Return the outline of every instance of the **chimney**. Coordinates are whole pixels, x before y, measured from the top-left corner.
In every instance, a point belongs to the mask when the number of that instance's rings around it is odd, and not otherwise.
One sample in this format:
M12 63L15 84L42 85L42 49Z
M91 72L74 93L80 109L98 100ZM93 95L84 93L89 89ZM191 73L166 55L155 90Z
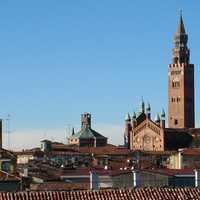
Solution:
M184 149L178 149L178 164L177 168L180 169L182 169L182 164L183 160L182 151L183 153Z
M94 172L90 171L90 190L98 190L99 188L99 180L98 175Z
M24 177L28 177L28 167L27 167L23 169L25 170L24 171L22 176Z
M140 187L141 186L140 182L139 173L136 171L132 171L133 175L133 187Z
M130 146L130 133L132 128L131 125L131 118L129 114L130 113L127 113L125 119L125 124L124 139L124 146L129 148Z
M199 174L200 176L199 170L195 169L194 171L195 175L195 187L199 187L200 183L200 178Z

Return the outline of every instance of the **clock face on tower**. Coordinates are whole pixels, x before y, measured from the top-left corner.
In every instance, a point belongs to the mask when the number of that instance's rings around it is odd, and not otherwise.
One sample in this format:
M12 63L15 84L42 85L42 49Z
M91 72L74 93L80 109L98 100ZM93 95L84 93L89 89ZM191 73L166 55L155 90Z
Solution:
M147 135L145 135L144 138L144 142L145 144L149 144L151 141L151 137Z

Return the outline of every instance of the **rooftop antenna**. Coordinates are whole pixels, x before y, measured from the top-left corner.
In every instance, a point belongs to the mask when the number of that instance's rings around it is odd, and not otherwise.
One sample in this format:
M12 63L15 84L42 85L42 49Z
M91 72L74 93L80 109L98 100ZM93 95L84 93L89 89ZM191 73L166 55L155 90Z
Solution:
M68 137L70 137L71 133L71 124L67 124L66 133L65 131L64 140L64 144L67 144L68 142Z
M10 133L11 135L10 122L11 118L10 114L8 114L6 119L7 127L7 131L6 129L7 135L8 139L7 137L8 141L8 148L10 151Z

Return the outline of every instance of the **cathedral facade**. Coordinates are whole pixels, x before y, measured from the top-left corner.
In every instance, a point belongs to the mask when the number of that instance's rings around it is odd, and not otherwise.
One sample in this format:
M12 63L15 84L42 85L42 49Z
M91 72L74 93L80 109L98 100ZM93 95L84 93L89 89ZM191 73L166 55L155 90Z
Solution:
M185 30L183 19L181 13L174 39L174 43L172 63L168 65L168 128L166 128L165 114L164 110L159 114L157 114L154 120L151 117L151 106L148 104L145 110L145 104L143 100L141 101L139 113L135 113L131 116L127 114L125 121L124 142L125 146L133 150L155 151L174 150L181 148L192 147L190 146L199 147L200 145L200 129L195 128L195 109L194 78L194 65L190 63L190 51L187 45L188 40L188 36Z
M126 121L125 128L125 145L131 149L143 150L150 151L163 151L164 149L164 138L165 118L165 114L163 110L161 114L161 120L159 115L156 115L155 121L154 122L151 118L151 108L149 104L148 105L146 111L145 108L145 104L142 99L140 110L137 114L135 112L132 117L128 114L127 115L125 121Z

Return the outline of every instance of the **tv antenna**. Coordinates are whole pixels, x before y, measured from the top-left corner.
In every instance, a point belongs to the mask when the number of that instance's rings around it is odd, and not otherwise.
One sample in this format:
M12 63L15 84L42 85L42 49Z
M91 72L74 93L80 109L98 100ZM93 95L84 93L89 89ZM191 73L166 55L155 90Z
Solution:
M8 145L8 149L10 149L10 136L11 132L10 125L11 118L10 114L8 114L6 119L7 127L6 133L7 131L7 135L8 139L7 137L8 143L7 141Z
M68 143L68 138L71 134L71 130L72 128L71 124L67 124L67 126L65 130L64 141L64 143Z

